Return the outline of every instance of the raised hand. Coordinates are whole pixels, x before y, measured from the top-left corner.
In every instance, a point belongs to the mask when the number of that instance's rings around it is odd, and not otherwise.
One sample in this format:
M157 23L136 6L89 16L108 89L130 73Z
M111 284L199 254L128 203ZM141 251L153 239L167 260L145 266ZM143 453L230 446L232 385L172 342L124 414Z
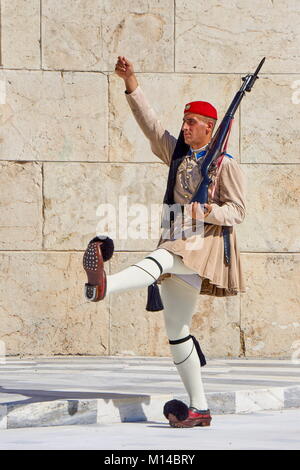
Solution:
M130 94L131 93L137 88L138 84L136 76L134 72L133 65L126 57L122 56L118 56L118 58L117 62L115 66L115 73L120 77L124 79L125 84L126 88L126 92Z
M115 66L115 71L117 75L125 80L126 79L130 78L134 73L133 64L125 58L127 57L122 56L118 56L118 58L117 62Z

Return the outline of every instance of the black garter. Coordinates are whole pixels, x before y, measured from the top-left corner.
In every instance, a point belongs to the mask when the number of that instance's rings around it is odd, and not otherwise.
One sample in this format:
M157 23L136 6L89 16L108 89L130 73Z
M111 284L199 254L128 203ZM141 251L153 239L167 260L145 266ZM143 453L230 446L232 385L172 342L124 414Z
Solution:
M148 256L144 258L147 259L147 258L153 260L158 266L160 270L160 275L162 274L163 270L163 269L160 263L154 258L150 256ZM138 265L134 265L136 264L132 265L133 266L134 266L138 267L142 269L154 278L155 282L157 280L154 276L145 269Z
M176 340L169 340L169 344L174 345L182 343L187 341L190 339L194 340L193 341L193 345L191 353L188 356L188 357L179 363L176 363L174 362L175 365L178 365L182 363L188 359L192 353L195 346L199 357L201 367L205 366L206 364L206 360L204 355L202 351L199 343L195 337L191 335L188 335L187 337Z

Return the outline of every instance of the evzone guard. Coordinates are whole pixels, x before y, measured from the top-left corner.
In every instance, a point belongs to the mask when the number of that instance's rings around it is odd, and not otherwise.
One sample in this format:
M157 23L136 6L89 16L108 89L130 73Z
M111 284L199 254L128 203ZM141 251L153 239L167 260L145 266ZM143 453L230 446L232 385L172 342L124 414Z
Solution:
M254 74L244 77L244 84L235 97L229 109L213 137L212 136L218 117L214 106L204 100L187 103L183 111L183 121L178 139L171 135L161 124L138 83L132 63L123 56L119 56L115 68L116 74L124 80L126 100L139 126L150 143L152 152L169 167L168 183L164 199L164 208L180 208L179 213L175 210L165 212L162 218L163 230L156 249L139 262L111 275L107 275L103 264L112 257L114 249L113 240L106 236L97 236L90 241L83 257L83 265L86 272L85 297L91 301L100 301L112 293L147 287L148 291L147 311L163 310L165 324L173 360L189 397L189 407L175 399L165 404L163 412L172 427L209 426L212 419L204 391L200 369L206 362L198 341L189 333L192 317L197 308L198 294L222 297L231 296L245 291L240 255L236 237L235 226L243 221L245 216L245 177L237 161L225 152L231 124L234 114L245 92L251 90L263 61ZM197 238L198 233L193 231L195 225L202 226L201 244ZM182 207L186 216L182 218Z

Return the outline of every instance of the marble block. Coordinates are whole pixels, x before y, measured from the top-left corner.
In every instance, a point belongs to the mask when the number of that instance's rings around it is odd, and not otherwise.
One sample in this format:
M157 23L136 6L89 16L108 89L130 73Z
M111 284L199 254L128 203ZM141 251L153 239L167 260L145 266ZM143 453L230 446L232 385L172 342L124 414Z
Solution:
M97 423L101 424L123 422L136 422L161 420L163 415L162 414L164 403L172 399L172 395L162 395L158 394L149 396L145 395L135 396L129 398L125 398L106 400L102 399L98 401Z
M160 216L164 191L164 181L166 176L161 165L157 164L141 165L136 164L132 165L103 163L90 165L83 163L69 163L67 172L64 164L44 163L45 226L44 228L45 244L46 249L66 249L85 250L88 243L96 234L108 234L114 241L116 250L139 250L148 248L150 252L156 248L160 234Z
M1 252L0 259L2 268L0 276L0 292L2 301L0 307L1 341L5 341L7 355L22 355L51 356L56 354L69 355L83 354L90 355L108 355L109 339L109 322L107 301L96 303L86 301L84 294L85 273L82 267L82 253L65 252Z
M28 68L35 69L40 69L40 0L1 0L1 65L7 68L13 68L24 69Z
M247 287L247 293L241 296L241 329L244 333L246 357L265 357L290 358L294 351L295 342L299 340L300 333L299 284L300 254L248 253L242 255L242 260L245 271L245 280Z
M244 163L273 163L277 164L300 163L300 159L298 146L299 136L300 104L300 75L289 74L285 75L272 75L260 77L256 85L252 96L246 96L241 105L241 161Z
M242 164L241 167L246 177L247 182L246 201L246 215L242 224L236 226L239 244L241 251L260 252L298 252L300 248L299 229L300 172L300 165L275 165L267 164L263 165L255 164Z
M208 407L211 411L211 413L216 414L234 414L236 411L236 392L211 392L206 395L207 397Z
M39 427L50 426L86 425L96 423L97 411L97 400L55 400L55 401L31 403L24 405L8 405L7 428Z
M5 103L0 106L0 160L28 160L59 161L106 161L107 141L107 80L105 75L93 73L69 73L45 71L30 71L0 70L0 80L5 83Z
M284 407L284 388L276 388L274 387L269 389L247 390L236 391L236 408L235 413L246 413L255 412L263 410L278 410Z
M124 55L135 62L137 71L159 71L168 72L173 71L174 51L173 37L174 27L174 5L173 0L131 0L130 5L126 4L121 0L86 0L82 2L76 2L68 0L43 0L42 25L43 67L50 69L83 70L95 70L100 71L114 70L115 63L118 55Z
M300 389L299 385L294 387L289 387L284 390L284 400L285 408L299 408L300 406Z
M175 63L177 72L188 72L192 71L216 73L243 73L254 72L261 59L267 57L262 73L300 73L300 40L299 27L300 9L298 0L253 0L249 2L245 0L228 0L224 3L217 0L212 0L208 3L204 0L178 0L176 4L176 29L175 36L176 46Z
M10 162L0 162L0 181L1 191L0 214L0 249L34 250L42 248L43 205L42 194L42 168L40 164L33 162L20 163Z

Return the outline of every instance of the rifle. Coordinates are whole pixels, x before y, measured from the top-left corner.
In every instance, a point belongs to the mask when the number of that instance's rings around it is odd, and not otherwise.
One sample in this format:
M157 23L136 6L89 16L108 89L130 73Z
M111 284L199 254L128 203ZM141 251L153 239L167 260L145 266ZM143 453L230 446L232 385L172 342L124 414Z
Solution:
M246 92L250 92L255 82L259 78L258 74L265 60L265 56L259 64L256 70L253 74L248 74L242 78L243 83L240 89L236 94L217 130L213 138L208 146L208 149L204 160L201 167L201 173L203 178L190 202L196 201L203 205L208 202L208 187L211 182L208 174L213 163L223 152L223 146L228 139L232 122L236 111L240 103Z

